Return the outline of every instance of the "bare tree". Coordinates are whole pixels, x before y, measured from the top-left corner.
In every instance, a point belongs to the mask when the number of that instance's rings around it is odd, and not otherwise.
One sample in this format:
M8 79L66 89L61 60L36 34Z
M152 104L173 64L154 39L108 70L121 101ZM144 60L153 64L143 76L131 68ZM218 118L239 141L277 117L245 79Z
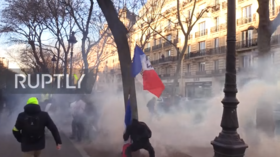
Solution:
M131 74L131 57L130 50L127 37L128 31L125 26L121 21L118 16L118 14L111 0L97 0L98 4L102 11L107 21L109 27L113 35L117 47L120 63L122 76L122 80L124 96L124 102L126 102L128 98L128 95L130 95L130 99L132 106L132 114L133 118L138 118L137 107L136 95L135 88L135 84L134 79Z
M1 22L2 24L0 28L0 33L15 34L17 36L10 39L11 42L21 42L29 45L31 49L36 62L40 67L43 72L49 72L49 71L46 65L47 64L45 58L44 59L42 40L43 32L47 29L42 23L42 19L44 12L44 3L41 1L32 0L28 1L12 0L14 1L6 0L7 5L2 11L2 18Z
M269 53L271 49L271 44L270 46L271 37L272 35L280 24L280 14L278 14L276 18L272 20L270 20L270 0L258 0L259 7L257 11L259 15L259 19L258 36L258 48L260 55L260 56L265 57ZM274 10L276 9L275 7Z
M68 2L64 1L63 2L63 3L66 7L74 20L77 27L80 32L81 32L82 36L81 51L85 69L83 73L87 74L89 66L88 60L88 56L93 46L97 45L106 32L106 31L103 30L105 21L100 12L99 8L96 7L93 0L84 1L82 0L76 0ZM104 32L101 35L100 32Z
M59 61L62 61L64 66L64 76L66 76L68 64L68 58L70 50L70 45L67 41L69 40L70 33L72 32L75 25L74 19L67 13L66 8L63 4L62 6L61 3L57 3L57 1L46 1L46 11L44 21L43 21L46 26L51 33L53 34L57 41L55 44L55 48L57 52L57 56L58 58L56 64L56 72L58 69ZM61 55L65 59L60 59ZM63 84L66 85L65 78Z
M173 91L177 85L180 74L181 68L181 64L187 49L188 45L188 41L191 32L193 28L200 19L206 18L205 13L209 12L213 6L206 6L200 10L197 6L197 0L180 2L180 0L176 0L176 6L167 10L163 12L162 8L166 6L170 1L158 0L152 0L154 1L149 1L150 3L143 6L147 8L151 6L156 8L151 9L152 13L156 11L157 16L157 20L164 21L168 21L168 25L164 28L164 32L159 28L154 28L154 25L158 25L159 21L156 23L151 22L151 21L147 20L151 13L147 12L146 13L147 18L143 18L143 24L149 26L149 28L157 34L168 43L172 45L175 49L177 53L177 61L176 70L174 76ZM170 31L176 32L175 39L168 39L165 32L172 32ZM177 46L178 41L179 43L178 37L179 33L182 33L183 37L183 42L180 49ZM187 17L183 8L189 3L192 3L192 9L188 11ZM174 17L176 18L169 18L169 16ZM171 94L175 94L174 90ZM160 3L161 5L157 5ZM153 20L155 18L150 19Z

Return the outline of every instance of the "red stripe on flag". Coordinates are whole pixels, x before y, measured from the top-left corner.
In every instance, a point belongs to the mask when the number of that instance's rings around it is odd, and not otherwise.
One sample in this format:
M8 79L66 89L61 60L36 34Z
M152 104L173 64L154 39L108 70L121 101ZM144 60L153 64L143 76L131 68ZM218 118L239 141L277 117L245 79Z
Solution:
M165 88L165 87L161 80L157 74L155 70L146 70L144 71L143 72L143 89L146 90L147 90L158 97L160 97L162 93Z

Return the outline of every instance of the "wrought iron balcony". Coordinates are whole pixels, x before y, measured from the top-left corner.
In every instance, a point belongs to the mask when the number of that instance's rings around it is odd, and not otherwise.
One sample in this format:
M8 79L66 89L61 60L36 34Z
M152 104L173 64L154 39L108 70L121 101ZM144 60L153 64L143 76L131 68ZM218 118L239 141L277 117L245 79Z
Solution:
M204 36L208 35L208 29L204 29L204 30L199 31L195 33L195 38Z
M162 44L160 44L153 46L152 49L154 51L162 48Z
M185 59L187 59L195 57L200 57L208 55L214 55L219 54L226 53L226 46L222 46L222 47L213 48L209 49L205 49L197 51L190 52L189 54L185 54Z
M171 44L172 40L171 42L169 41L165 41L163 44L164 47L167 47L172 45L172 42Z
M144 52L150 52L151 48L149 47L147 48L146 49L145 47Z
M252 18L253 20L252 15L249 15L249 16L241 18L237 20L237 25L241 25L253 22Z
M211 28L211 33L214 33L220 31L220 25L217 25Z
M237 42L236 43L236 49L245 48L253 47L257 46L257 38L253 39L249 39Z
M166 63L173 62L178 60L178 56L170 56L166 57L163 57L157 60L155 60L151 61L152 66L153 65L161 63Z

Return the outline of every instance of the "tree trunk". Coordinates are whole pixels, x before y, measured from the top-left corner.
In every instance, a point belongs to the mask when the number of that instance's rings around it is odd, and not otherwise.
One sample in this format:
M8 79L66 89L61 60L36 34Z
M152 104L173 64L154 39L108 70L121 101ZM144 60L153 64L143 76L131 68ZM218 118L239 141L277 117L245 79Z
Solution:
M128 97L129 93L130 95L130 99L132 111L132 117L134 118L138 118L137 107L136 95L134 78L132 77L131 72L131 56L128 41L126 36L128 32L126 28L123 23L119 20L117 11L115 9L113 4L111 0L97 0L98 3L108 23L110 30L111 30L114 37L115 42L117 46L118 53L121 67L122 79L123 86L124 100L125 104L126 104Z
M258 11L259 15L259 19L258 36L258 48L260 55L264 55L264 54L269 52L270 50L270 40L272 33L270 27L271 23L269 17L269 0L258 0L259 6Z
M273 73L270 66L271 66L271 60L270 56L271 44L270 44L272 33L275 32L271 30L271 22L269 18L269 0L258 0L259 6L259 7L257 11L259 14L258 40L258 69L262 69L258 71L258 77L268 83L272 81L271 79L274 78ZM264 133L271 137L274 135L274 131L275 125L273 118L273 105L275 104L264 103L262 100L262 103L258 104L256 110L256 121L257 129L266 132ZM262 70L265 69L267 70Z

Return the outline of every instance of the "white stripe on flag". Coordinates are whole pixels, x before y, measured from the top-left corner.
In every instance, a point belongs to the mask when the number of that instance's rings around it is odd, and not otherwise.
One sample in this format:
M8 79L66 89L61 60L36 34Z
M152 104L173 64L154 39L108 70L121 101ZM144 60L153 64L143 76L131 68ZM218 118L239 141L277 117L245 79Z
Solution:
M135 77L138 82L142 85L143 85L143 77L140 72L137 76L136 74L136 77Z

